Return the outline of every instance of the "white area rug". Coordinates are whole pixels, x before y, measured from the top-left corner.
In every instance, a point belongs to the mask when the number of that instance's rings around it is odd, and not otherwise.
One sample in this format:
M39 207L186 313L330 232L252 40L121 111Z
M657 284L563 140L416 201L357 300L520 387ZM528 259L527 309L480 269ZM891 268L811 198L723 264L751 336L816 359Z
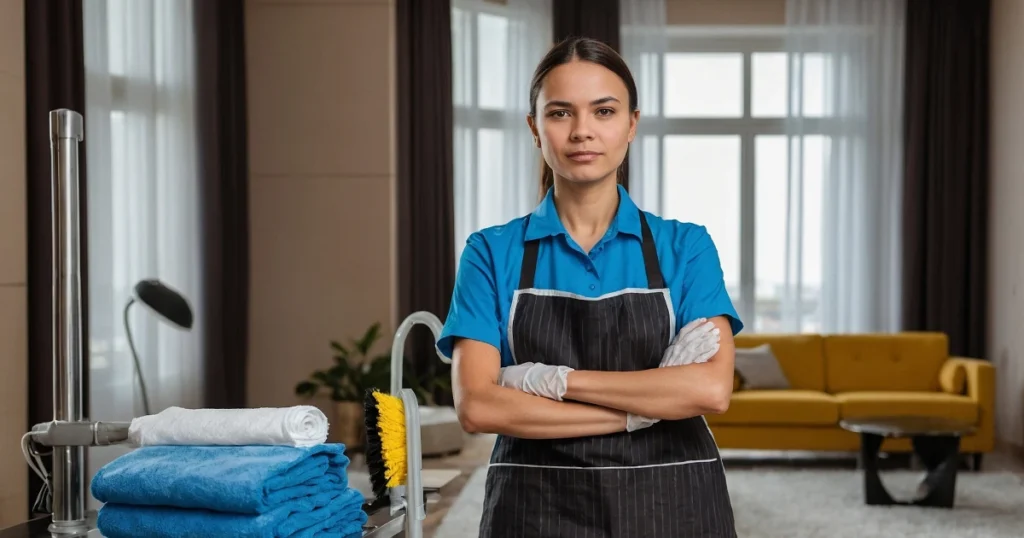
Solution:
M952 510L929 508L868 506L863 503L862 476L859 471L847 470L742 469L727 471L739 538L861 538L865 537L904 538L1019 538L1024 536L1024 480L1011 473L962 472L958 475L956 505ZM477 537L487 468L481 468L474 473L447 514L436 534L436 538ZM899 498L911 496L922 474L914 471L895 470L884 472L882 480L892 495Z

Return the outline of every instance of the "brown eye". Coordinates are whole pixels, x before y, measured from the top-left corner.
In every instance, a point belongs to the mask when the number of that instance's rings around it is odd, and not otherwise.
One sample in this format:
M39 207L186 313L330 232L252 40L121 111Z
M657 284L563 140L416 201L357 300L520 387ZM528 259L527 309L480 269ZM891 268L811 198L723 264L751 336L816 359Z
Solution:
M598 115L602 115L606 116L614 114L614 109L607 108L603 108L598 110Z

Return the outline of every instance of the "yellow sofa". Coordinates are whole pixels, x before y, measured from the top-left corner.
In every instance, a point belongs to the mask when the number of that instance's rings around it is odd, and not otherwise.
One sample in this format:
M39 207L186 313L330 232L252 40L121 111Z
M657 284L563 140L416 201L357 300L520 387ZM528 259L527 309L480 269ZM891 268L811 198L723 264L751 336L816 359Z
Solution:
M948 338L942 333L908 332L891 334L853 334L831 335L809 334L741 334L736 337L737 349L769 345L790 385L788 390L745 390L738 375L729 409L724 414L706 416L720 449L806 450L815 451L859 451L859 436L838 426L841 419L873 416L920 415L966 419L976 424L976 432L961 439L961 452L974 454L979 463L981 454L993 451L994 441L994 368L988 361L948 356ZM912 450L909 439L885 439L881 450L885 452L908 452Z

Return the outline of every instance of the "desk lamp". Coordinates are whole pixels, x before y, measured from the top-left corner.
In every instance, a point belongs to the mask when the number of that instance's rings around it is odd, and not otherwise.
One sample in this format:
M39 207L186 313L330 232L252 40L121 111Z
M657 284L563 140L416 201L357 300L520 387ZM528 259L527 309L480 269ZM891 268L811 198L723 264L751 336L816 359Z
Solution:
M137 283L134 288L134 294L129 300L124 310L124 324L142 394L145 414L151 414L148 397L136 349L133 340L129 323L129 308L138 301L166 322L183 330L191 330L193 323L193 313L186 299L179 293L156 279L145 279Z

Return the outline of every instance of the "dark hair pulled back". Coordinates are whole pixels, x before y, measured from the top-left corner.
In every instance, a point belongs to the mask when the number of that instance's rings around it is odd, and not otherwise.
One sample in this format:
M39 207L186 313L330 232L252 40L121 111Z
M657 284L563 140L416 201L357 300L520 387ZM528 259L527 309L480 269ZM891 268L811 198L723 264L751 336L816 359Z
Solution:
M582 37L572 37L563 40L552 47L538 65L531 80L529 116L536 118L536 102L545 78L550 71L559 66L574 61L590 62L609 69L621 79L627 88L629 101L629 111L634 113L638 105L637 91L634 79L625 61L613 48L601 41L595 39ZM539 186L541 199L546 193L554 184L554 173L543 158ZM620 166L617 173L618 181L622 182L628 170L628 152L627 157Z

